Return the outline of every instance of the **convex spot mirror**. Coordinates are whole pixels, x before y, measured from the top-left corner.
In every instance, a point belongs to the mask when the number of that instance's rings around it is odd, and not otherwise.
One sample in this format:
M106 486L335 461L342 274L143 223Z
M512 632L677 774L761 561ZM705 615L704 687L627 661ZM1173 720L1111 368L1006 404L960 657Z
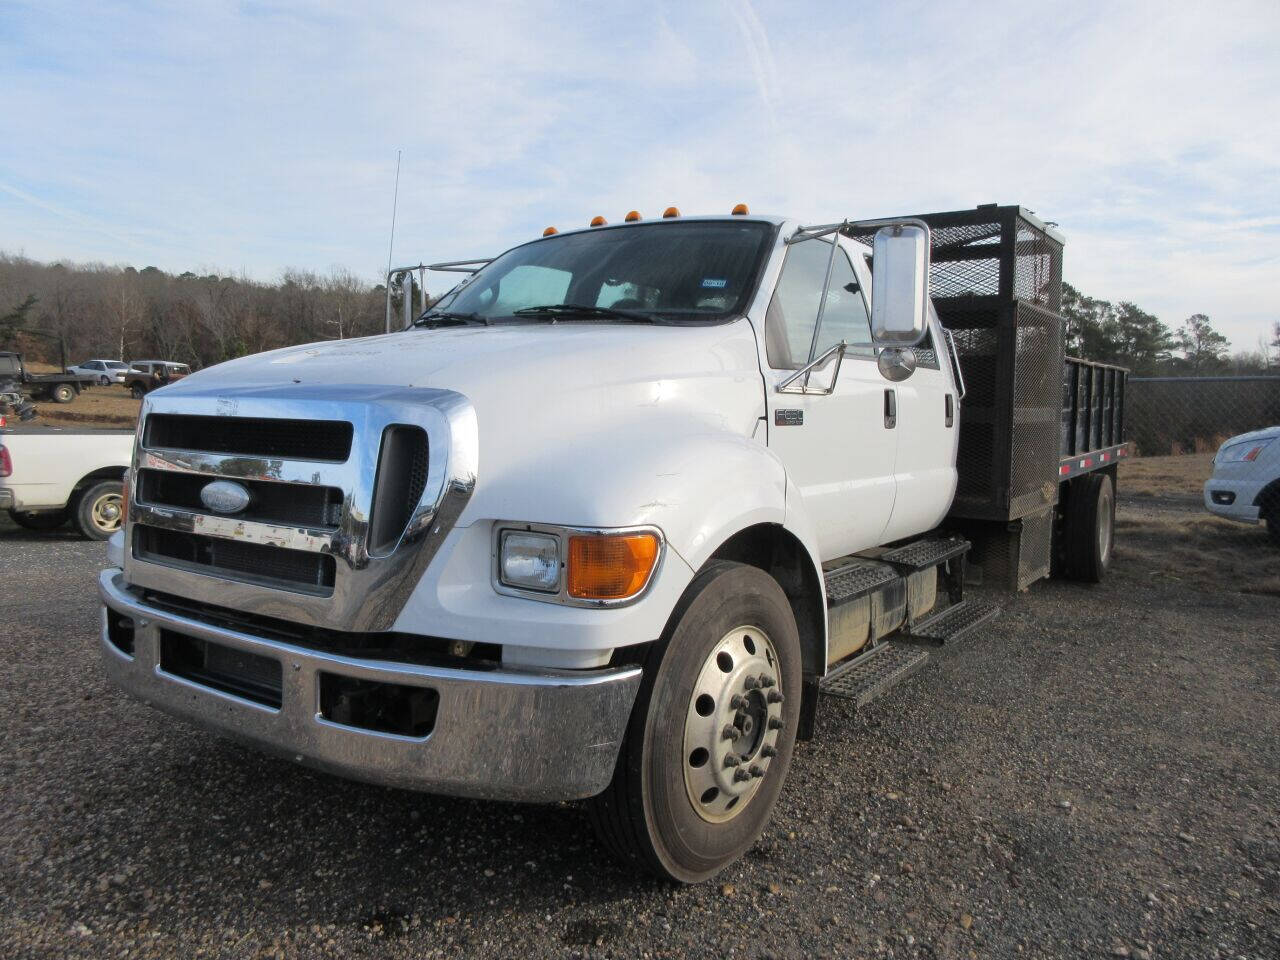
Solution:
M923 340L927 330L928 288L930 233L926 225L918 223L901 223L883 227L875 234L873 250L872 334L875 344L883 346L915 346Z

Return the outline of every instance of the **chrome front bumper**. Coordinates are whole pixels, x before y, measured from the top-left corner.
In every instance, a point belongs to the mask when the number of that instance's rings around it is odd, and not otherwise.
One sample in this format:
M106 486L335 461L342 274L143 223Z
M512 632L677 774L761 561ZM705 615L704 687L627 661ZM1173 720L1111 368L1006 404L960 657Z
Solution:
M100 649L108 676L128 692L162 710L318 769L363 781L458 796L528 801L553 801L584 798L600 793L610 781L641 677L640 668L576 671L470 670L361 659L333 655L189 619L148 605L124 585L121 571L109 568L100 575L99 592L104 605L134 621L133 655L120 650L108 636L106 609L101 612ZM319 673L433 689L440 697L433 730L420 739L334 723L320 715ZM278 661L282 669L282 704L277 710L168 673L159 665L161 628Z

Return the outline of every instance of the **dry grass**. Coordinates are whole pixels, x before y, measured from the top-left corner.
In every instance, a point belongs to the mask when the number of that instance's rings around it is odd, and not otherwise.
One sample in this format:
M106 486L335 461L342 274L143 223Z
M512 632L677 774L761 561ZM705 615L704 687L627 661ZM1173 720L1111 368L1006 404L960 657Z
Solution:
M135 426L140 409L140 401L133 399L122 386L114 385L106 387L94 387L82 393L69 404L58 404L46 401L37 404L39 415L37 423L56 426L95 428L120 428L131 429Z
M1119 554L1139 559L1143 572L1154 579L1184 583L1198 590L1264 595L1280 597L1280 552L1261 525L1246 525L1188 511L1169 511L1159 514L1124 506L1118 511L1116 533Z
M1203 494L1203 485L1211 475L1213 452L1175 456L1145 457L1123 461L1119 466L1119 478L1118 489L1122 496L1185 497L1201 498Z

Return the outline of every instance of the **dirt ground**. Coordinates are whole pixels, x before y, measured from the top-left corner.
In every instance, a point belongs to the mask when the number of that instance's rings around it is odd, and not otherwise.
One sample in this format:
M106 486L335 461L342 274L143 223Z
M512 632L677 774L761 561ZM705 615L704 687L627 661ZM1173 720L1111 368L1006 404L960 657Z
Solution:
M295 767L173 721L107 686L98 663L95 576L105 551L66 532L34 536L0 521L0 710L10 720L0 760L0 955L7 957L584 957L1203 958L1272 960L1280 953L1280 554L1260 529L1212 521L1191 493L1197 465L1134 462L1123 467L1115 565L1106 583L1093 587L1051 580L1004 601L1004 615L960 645L939 649L923 671L861 712L824 698L815 741L800 746L771 824L753 850L715 882L683 889L630 875L613 864L593 839L581 805L517 806L427 796L347 782Z
M122 385L95 386L81 393L70 404L59 404L49 401L36 403L39 414L38 423L56 426L95 428L131 428L135 426L140 411L141 401L132 398Z

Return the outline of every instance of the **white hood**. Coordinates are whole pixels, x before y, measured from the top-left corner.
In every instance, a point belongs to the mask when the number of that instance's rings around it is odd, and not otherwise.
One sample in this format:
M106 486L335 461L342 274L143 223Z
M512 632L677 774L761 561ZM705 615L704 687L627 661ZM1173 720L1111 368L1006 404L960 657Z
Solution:
M613 525L632 523L644 504L630 502L630 489L653 489L652 479L667 469L666 452L711 434L750 437L764 411L764 392L754 332L747 319L710 327L568 322L422 329L381 336L292 347L230 361L200 372L164 389L166 395L215 393L222 387L244 394L263 387L276 396L287 396L290 383L312 392L318 386L368 385L449 389L465 396L475 408L479 430L479 462L476 493L466 512L466 524L482 518ZM601 487L604 473L622 474L630 480ZM532 476L538 477L538 495L525 494Z

